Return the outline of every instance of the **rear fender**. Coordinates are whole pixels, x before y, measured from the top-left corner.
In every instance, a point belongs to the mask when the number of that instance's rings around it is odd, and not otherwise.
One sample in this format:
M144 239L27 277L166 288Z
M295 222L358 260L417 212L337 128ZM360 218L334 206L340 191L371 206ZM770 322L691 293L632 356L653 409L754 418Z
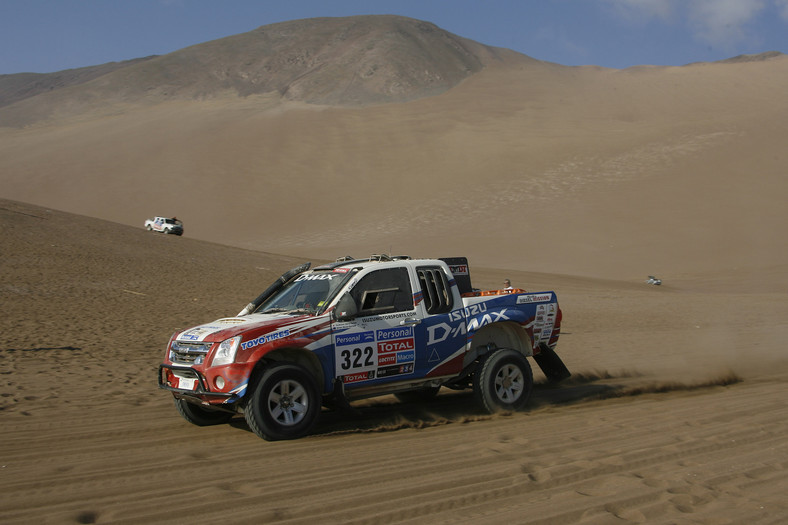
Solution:
M529 335L520 324L512 321L504 321L486 325L474 333L469 343L470 350L466 353L463 364L465 368L480 357L497 348L507 348L515 350L526 356L533 356L533 345Z

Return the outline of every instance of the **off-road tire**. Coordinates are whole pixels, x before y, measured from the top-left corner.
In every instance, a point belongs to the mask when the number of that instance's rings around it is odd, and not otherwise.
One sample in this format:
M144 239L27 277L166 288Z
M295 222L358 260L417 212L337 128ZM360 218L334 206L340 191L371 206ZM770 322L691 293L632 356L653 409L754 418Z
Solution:
M251 430L261 438L270 441L300 438L307 434L313 426L321 409L321 399L316 382L308 371L295 364L284 363L274 365L266 369L254 386L244 410L245 418Z
M222 424L229 422L233 415L232 413L218 410L207 409L181 399L174 398L175 405L178 411L185 420L197 426L210 426Z
M499 349L487 357L480 365L474 377L473 387L476 398L483 409L490 413L514 411L518 410L525 406L530 398L533 386L533 379L531 367L526 358L519 352L509 349Z

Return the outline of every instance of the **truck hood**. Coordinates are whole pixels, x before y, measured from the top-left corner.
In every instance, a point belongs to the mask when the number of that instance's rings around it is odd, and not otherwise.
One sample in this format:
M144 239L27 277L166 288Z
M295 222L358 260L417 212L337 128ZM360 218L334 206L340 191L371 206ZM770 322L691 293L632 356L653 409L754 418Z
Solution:
M269 314L252 314L241 317L232 317L219 319L215 321L187 329L178 334L175 339L181 342L220 342L237 335L252 331L259 333L274 331L286 326L290 326L295 322L313 316L305 315Z

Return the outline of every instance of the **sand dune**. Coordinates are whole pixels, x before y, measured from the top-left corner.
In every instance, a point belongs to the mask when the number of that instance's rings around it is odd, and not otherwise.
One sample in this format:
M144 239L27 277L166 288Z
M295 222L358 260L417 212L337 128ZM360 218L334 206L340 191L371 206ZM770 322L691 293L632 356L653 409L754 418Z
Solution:
M93 119L84 114L80 119L21 129L0 129L0 173L5 197L137 226L148 216L166 214L184 219L189 237L275 252L332 258L338 253L363 254L389 252L426 254L435 245L465 253L488 266L605 277L668 274L780 264L786 262L785 246L774 243L788 219L781 197L786 193L785 158L788 58L783 56L760 62L695 65L677 68L636 68L621 71L533 64L519 68L488 68L443 95L406 103L360 108L301 106L265 95L207 101L177 101Z
M558 349L575 376L558 388L539 383L529 410L505 416L485 416L462 394L442 394L430 405L406 405L388 397L356 403L354 412L325 412L313 435L299 441L270 443L260 440L240 420L221 427L197 428L180 419L167 393L155 388L156 368L171 330L235 312L278 274L301 260L147 232L141 229L2 199L0 318L0 451L0 520L4 523L159 523L170 522L361 523L618 523L778 523L788 518L784 495L788 452L786 406L788 364L784 350L788 334L786 290L757 289L755 278L740 290L736 274L689 278L654 287L639 283L471 267L475 285L494 289L505 276L530 289L556 288L565 313L565 330Z

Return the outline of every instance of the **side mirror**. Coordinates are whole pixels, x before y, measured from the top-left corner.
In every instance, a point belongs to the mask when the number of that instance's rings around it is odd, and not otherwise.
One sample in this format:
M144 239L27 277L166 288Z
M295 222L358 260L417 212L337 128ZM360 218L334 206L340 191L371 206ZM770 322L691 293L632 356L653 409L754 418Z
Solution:
M335 320L346 321L353 319L358 315L358 308L354 300L349 293L345 293L340 298L333 312L333 316Z

